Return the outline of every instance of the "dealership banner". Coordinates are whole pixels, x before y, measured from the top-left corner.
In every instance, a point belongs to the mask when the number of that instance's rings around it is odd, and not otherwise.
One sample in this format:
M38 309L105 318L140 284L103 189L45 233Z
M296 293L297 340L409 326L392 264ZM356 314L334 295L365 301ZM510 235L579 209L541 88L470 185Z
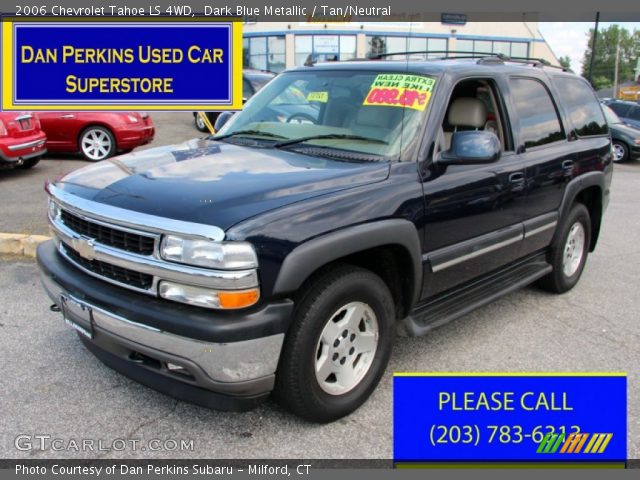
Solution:
M627 457L627 377L621 373L585 373L565 374L543 373L404 373L394 375L394 459L400 466L404 463L434 463L485 462L491 463L516 462L535 463L580 462L596 463L625 462Z
M241 23L233 21L189 21L166 18L161 21L49 21L45 17L31 22L14 18L2 21L1 45L2 110L211 110L236 110L242 108L242 42Z

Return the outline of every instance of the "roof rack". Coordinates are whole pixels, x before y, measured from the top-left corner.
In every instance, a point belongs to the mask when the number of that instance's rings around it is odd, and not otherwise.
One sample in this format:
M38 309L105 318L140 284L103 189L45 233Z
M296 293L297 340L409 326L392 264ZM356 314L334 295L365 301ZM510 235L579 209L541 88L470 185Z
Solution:
M545 59L532 57L511 57L502 53L486 52L454 51L453 50L443 51L435 51L425 50L423 51L414 51L394 52L373 54L368 57L369 60L380 60L392 56L402 55L406 56L415 55L442 55L429 58L429 60L468 59L478 59L478 64L503 64L507 62L525 64L540 68L548 67L570 72L573 70L560 66L555 66Z
M479 58L485 56L490 56L495 55L494 53L484 52L461 51L447 50L422 50L420 51L404 51L384 53L370 54L367 58L370 60L379 60L390 56L403 55L426 55L441 54L444 56L438 57L433 57L432 60L439 60L451 58ZM451 56L451 54L456 54L456 56ZM463 55L462 57L457 54Z

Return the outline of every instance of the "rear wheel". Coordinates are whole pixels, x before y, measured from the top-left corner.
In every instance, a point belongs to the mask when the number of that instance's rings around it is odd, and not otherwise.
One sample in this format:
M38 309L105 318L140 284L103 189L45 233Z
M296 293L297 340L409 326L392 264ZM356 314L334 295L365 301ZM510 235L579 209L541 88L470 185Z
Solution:
M385 370L392 348L395 320L393 299L386 285L381 278L367 270L344 265L320 274L309 287L297 306L294 321L285 342L276 381L275 396L284 407L305 419L318 422L329 422L351 413L366 401L375 388Z
M80 150L86 160L93 161L98 161L106 159L114 155L116 150L116 145L115 140L111 132L106 128L98 126L92 126L83 131L79 139Z
M560 226L557 237L549 253L549 260L553 268L552 272L540 280L539 285L549 291L556 293L563 293L571 289L577 284L585 265L590 246L591 232L591 222L589 212L583 204L575 203L565 220Z
M23 161L23 163L15 168L25 170L33 168L33 167L39 163L42 157L38 156L39 157L33 157L29 159Z

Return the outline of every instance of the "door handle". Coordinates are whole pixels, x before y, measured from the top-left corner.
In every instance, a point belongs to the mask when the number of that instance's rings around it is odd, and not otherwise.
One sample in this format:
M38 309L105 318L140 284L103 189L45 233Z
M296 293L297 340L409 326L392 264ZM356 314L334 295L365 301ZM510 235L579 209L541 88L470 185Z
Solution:
M574 161L572 160L564 160L561 165L562 165L562 169L567 170L572 170L574 165Z
M66 114L59 117L62 119L71 119L75 118L75 115L71 114Z
M524 173L520 172L516 172L509 175L509 181L512 183L519 184L524 183L525 178Z
M525 176L523 172L516 172L509 175L509 181L511 185L511 191L518 192L524 190L525 186Z

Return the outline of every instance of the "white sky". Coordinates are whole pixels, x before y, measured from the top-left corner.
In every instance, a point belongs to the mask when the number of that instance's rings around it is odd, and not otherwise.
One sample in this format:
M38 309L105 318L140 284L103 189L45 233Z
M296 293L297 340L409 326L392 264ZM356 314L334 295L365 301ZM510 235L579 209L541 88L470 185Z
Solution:
M540 22L539 29L545 39L558 58L567 55L571 58L571 67L577 73L581 72L582 63L584 52L587 47L589 28L595 27L593 22ZM631 32L635 29L640 30L640 23L636 22L619 22L618 24ZM606 28L613 24L610 22L600 22L599 28Z

